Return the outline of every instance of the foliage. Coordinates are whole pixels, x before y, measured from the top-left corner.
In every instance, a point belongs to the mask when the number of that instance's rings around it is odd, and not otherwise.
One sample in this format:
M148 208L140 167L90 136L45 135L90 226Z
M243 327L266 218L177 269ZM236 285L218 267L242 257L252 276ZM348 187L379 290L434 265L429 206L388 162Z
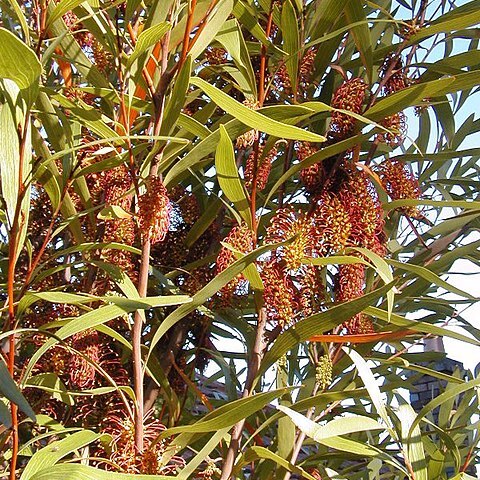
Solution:
M1 1L0 60L1 285L3 358L0 362L0 437L4 474L11 479L245 478L372 479L463 479L478 457L478 378L469 374L436 372L431 366L443 353L411 351L426 338L441 335L479 346L480 332L458 313L476 299L448 282L446 275L459 259L478 266L478 148L466 148L480 127L478 119L464 114L479 85L478 2L407 0L157 0L117 2L61 0L5 1ZM444 391L416 413L403 392L414 393L414 380L425 373L443 381ZM463 331L448 329L453 320Z

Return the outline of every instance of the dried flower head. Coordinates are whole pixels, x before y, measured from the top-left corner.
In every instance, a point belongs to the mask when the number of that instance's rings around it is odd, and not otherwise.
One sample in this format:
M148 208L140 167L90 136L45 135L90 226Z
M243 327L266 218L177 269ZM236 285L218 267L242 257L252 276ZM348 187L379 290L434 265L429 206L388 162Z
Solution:
M301 180L305 187L308 193L314 194L318 193L322 190L324 182L324 173L322 165L319 162L301 170L300 175ZM301 162L312 155L319 151L318 147L308 142L295 142L294 147L296 153L297 159Z
M381 164L378 169L383 186L389 195L393 200L408 199L413 199L418 200L421 196L421 190L417 178L409 170L406 164L396 161L387 160ZM417 218L421 217L421 213L417 206L406 206L399 209L402 213L410 217Z
M70 383L78 389L84 389L95 387L96 373L95 365L99 364L101 352L100 351L101 348L99 335L96 330L90 329L74 335L72 341L72 347L80 353L71 355L69 370L70 378Z
M311 78L313 71L314 65L314 61L316 57L318 49L317 47L310 47L305 53L302 58L300 62L299 69L299 85L304 89L311 85Z
M150 240L153 245L164 240L169 228L170 222L170 213L171 207L166 188L159 177L154 176L149 181L147 185L147 189L145 193L139 197L138 201L139 215L139 222L140 228L143 238Z

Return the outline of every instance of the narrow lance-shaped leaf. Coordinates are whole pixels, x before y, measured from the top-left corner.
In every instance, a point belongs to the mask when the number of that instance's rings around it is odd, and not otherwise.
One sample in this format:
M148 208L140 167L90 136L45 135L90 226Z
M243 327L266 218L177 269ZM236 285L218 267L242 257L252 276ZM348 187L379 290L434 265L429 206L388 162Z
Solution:
M94 441L101 437L101 435L88 430L82 430L84 431L77 432L63 439L53 443L41 449L34 454L23 471L20 480L30 480L38 472L54 465L60 460L69 454L80 448L90 444Z
M54 22L62 17L63 15L81 5L85 0L62 0L56 4L52 11L50 11L48 16L46 28L47 28Z
M219 30L220 30L231 13L233 8L234 2L233 0L221 0L217 5L210 17L208 19L208 28L203 29L189 53L194 60L202 53L215 37Z
M168 22L162 22L143 30L138 37L136 45L134 50L128 59L126 66L127 69L129 69L137 59L151 47L161 40L171 27L171 24Z
M393 275L391 270L387 262L377 254L367 249L363 248L353 247L352 249L357 251L369 259L372 263L375 269L379 275L386 284L393 282ZM394 297L394 292L393 287L386 293L387 299L387 308L389 319L393 311Z
M94 467L80 464L67 463L63 463L39 471L27 480L75 480L79 479L90 480L171 480L176 477L162 475L150 475L117 473L99 469Z
M220 125L220 141L217 148L215 158L215 163L217 176L220 187L226 196L234 205L236 209L250 228L252 228L252 217L246 191L240 179L237 166L236 165L234 152L232 143L223 125Z
M372 430L382 430L385 428L375 420L368 417L356 415L345 417L340 417L332 420L323 425L318 424L301 414L285 406L278 405L277 409L288 415L299 429L309 437L320 443L325 439L336 437L356 432Z
M201 433L210 432L231 426L243 419L249 416L288 391L290 389L285 388L258 394L231 402L216 409L194 424L170 428L161 433L161 437L166 438L174 434L183 432L194 433Z
M354 350L343 347L342 348L353 361L363 382L369 393L371 399L379 415L388 427L391 434L393 434L392 424L387 412L385 404L382 398L381 392L376 380L370 368L365 360Z
M6 364L1 358L0 361L0 393L9 400L15 404L29 417L35 422L35 414L25 398L15 383L10 374Z
M290 80L292 91L297 92L298 69L300 44L298 22L295 10L290 0L286 0L282 5L281 20L282 33L284 41L283 47L288 56L286 62L286 67Z
M398 408L397 415L400 420L403 447L415 476L415 480L429 480L424 448L421 431L418 425L412 430L412 436L409 436L409 431L416 416L416 413L410 405L406 403L402 403Z
M280 138L309 141L312 142L321 142L325 141L325 137L302 129L297 127L288 125L269 118L254 110L250 109L207 82L199 78L192 78L191 83L200 88L221 108L239 120L246 125L250 127Z

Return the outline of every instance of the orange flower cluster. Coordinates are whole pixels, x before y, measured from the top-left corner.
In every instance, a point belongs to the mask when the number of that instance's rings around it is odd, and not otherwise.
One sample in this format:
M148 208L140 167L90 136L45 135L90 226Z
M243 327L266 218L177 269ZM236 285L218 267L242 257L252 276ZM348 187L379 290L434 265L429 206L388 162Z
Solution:
M367 88L367 85L361 78L356 77L347 80L338 87L333 96L331 104L333 108L350 111L357 114L361 112ZM355 118L342 112L334 111L331 116L331 122L327 136L338 141L343 140L353 133L356 122Z
M139 218L139 225L144 239L150 240L152 244L158 243L164 240L169 229L170 221L170 214L171 206L167 191L162 181L159 177L152 177L148 183L146 192L138 198Z
M251 252L255 246L255 238L253 233L245 223L233 227L223 242L231 246L231 248L244 254ZM241 273L223 287L220 292L223 299L228 303L231 299L236 290L242 291L245 287L246 281L244 275ZM235 253L229 248L223 246L220 251L217 257L215 274L217 275L233 264L236 260Z
M379 69L379 76L381 79L385 78L385 82L383 86L383 91L386 96L397 92L409 86L409 80L405 73L401 56L392 53L387 56ZM383 132L377 135L378 141L389 144L392 148L402 143L406 135L406 119L405 115L402 111L392 114L379 123L391 132Z
M256 178L256 186L259 191L263 190L267 184L273 162L278 152L275 146L272 148L265 154L263 146L260 145L258 155L256 155L254 149L249 155L247 159L244 173L245 187L251 192L255 175ZM257 156L257 162L254 161Z
M328 192L326 192L318 199L316 208L313 215L313 222L315 226L317 235L315 236L316 250L321 257L344 249L351 234L352 228L349 212L338 196Z
M349 264L340 266L336 281L335 298L337 302L346 302L362 296L364 292L365 276L365 266L362 264ZM362 313L358 313L343 325L349 334L358 334L373 333L374 329L372 321Z
M218 47L207 47L205 54L205 58L209 65L218 65L226 63L227 59L227 52L224 48Z
M350 172L348 179L343 185L338 195L342 204L347 211L350 219L351 228L351 232L346 246L355 246L367 248L382 256L385 254L383 231L384 226L383 211L375 189L365 173L361 171Z
M311 240L316 237L314 229L316 228L310 217L308 217L302 212L296 211L290 208L279 209L271 221L270 227L268 227L265 240L266 243L277 243L289 240L289 244L276 249L276 256L283 261L286 270L297 270L302 264L303 258L312 256L314 245Z
M383 186L389 195L393 200L408 199L418 199L422 196L418 180L409 170L407 166L402 162L387 160L380 165L378 169ZM403 214L413 218L419 218L422 216L420 210L415 206L406 206L399 209Z
M380 78L384 78L390 70L388 78L384 84L383 89L385 94L388 95L402 90L408 86L409 82L404 70L402 57L394 53L390 53L385 59L379 70L379 74Z
M323 185L323 169L320 163L316 163L301 170L300 177L308 193L312 194L320 191ZM301 162L318 151L319 148L308 142L295 142L295 150L297 158Z
M258 130L252 129L239 136L236 140L236 148L238 149L242 148L246 150L247 149L253 146L253 145L258 138L259 134ZM259 108L260 105L257 100L247 99L242 103L250 109L255 110Z
M274 260L273 261L264 263L262 267L261 277L264 285L263 297L268 319L282 326L287 325L293 322L298 305L296 301L297 297L297 292L291 279L284 271L279 263Z

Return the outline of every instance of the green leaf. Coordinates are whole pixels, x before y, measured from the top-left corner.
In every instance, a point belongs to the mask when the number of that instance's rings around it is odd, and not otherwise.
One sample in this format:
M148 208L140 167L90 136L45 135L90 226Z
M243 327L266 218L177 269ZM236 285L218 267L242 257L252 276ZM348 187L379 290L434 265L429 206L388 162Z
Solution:
M445 14L437 18L426 27L422 29L411 37L409 43L415 43L424 38L443 32L447 32L449 33L455 30L460 30L478 24L478 2L475 0L457 7L449 11Z
M54 22L62 17L63 15L79 6L86 1L84 0L62 0L56 4L53 10L49 12L46 28L48 28Z
M240 179L236 164L234 151L232 143L224 126L220 124L220 141L216 150L215 163L218 182L225 195L234 205L236 209L250 228L252 228L252 217L246 191Z
M410 405L402 402L399 406L396 413L400 421L403 445L406 447L406 455L415 475L415 480L429 480L428 475L424 448L422 440L422 433L418 425L412 430L412 436L409 436L409 431L417 414Z
M38 93L39 80L42 70L41 64L33 51L23 42L12 33L4 28L0 28L0 78L13 80L22 92L21 95L29 107L33 103Z
M8 4L11 6L17 17L21 26L23 34L24 34L25 42L26 45L30 45L30 36L29 27L26 20L25 15L21 8L20 7L19 3L15 0L8 0Z
M452 386L429 402L429 403L422 408L412 423L408 432L408 437L412 436L417 426L422 420L425 415L436 408L452 398L456 397L469 390L474 389L480 385L480 378L476 378L460 385L456 385Z
M433 272L425 267L420 266L409 263L405 263L390 259L386 259L386 262L395 267L399 269L408 271L413 273L418 276L423 278L431 283L441 287L450 292L472 300L476 300L476 298L463 290L459 289L454 286L443 280L437 275Z
M172 92L165 107L165 112L161 127L160 134L163 135L169 135L177 124L180 113L184 105L189 85L192 66L192 60L190 56L188 56L183 65L175 81Z
M21 213L19 217L24 216L23 226L17 239L17 256L22 247L29 215L30 189L26 182L31 170L31 134L30 121L26 116L26 112L20 107L22 103L21 92L17 84L5 78L2 83L4 96L6 101L0 105L0 149L1 192L6 209L7 223L7 228L11 229L14 221L21 188L26 187L25 196L21 205ZM21 159L20 150L19 129L23 130L26 126L27 130L23 134L26 139ZM18 177L22 171L22 178Z
M7 367L2 357L0 360L0 393L9 400L15 404L29 417L35 422L36 420L35 414L25 398L21 392L12 378Z
M187 170L198 169L204 159L211 153L215 151L220 138L220 131L217 129L199 143L189 152L182 158L178 160L165 177L164 181L165 185L169 185ZM261 110L265 115L274 119L288 123L292 123L308 117L314 113L312 109L296 106L291 106L284 105L280 106L266 107ZM246 132L248 128L238 120L234 119L224 124L230 138L234 139Z
M161 438L166 438L174 434L186 432L191 433L203 433L210 432L229 427L244 419L263 408L266 405L289 391L288 387L268 392L257 394L230 402L218 408L211 412L194 424L170 428L161 433Z
M200 78L195 77L190 80L192 84L200 88L221 108L251 128L258 130L277 137L296 140L301 140L313 142L321 142L325 141L325 137L302 129L294 126L287 125L269 118L255 110L250 109L215 87Z
M367 249L363 248L354 247L351 249L357 251L366 257L371 261L375 268L375 269L386 285L393 282L393 274L386 261L377 254ZM393 287L386 293L387 298L387 308L389 319L392 313L394 301L394 292Z
M288 55L286 63L287 72L289 76L292 89L295 95L297 91L298 70L299 60L300 42L298 26L298 20L293 6L290 0L286 0L282 5L281 20L281 26L283 39L284 41L283 48Z
M144 53L151 47L161 40L166 33L171 29L171 24L168 22L161 22L142 31L138 37L136 45L134 50L127 60L126 69L130 69L134 62Z
M212 41L223 26L230 15L232 11L234 2L231 0L224 0L219 2L211 15L207 19L208 28L203 29L189 53L193 59L196 59Z
M287 460L263 447L255 446L248 449L238 463L238 464L242 465L250 463L258 459L264 459L271 460L290 472L297 474L300 478L304 478L310 480L316 480L316 478L311 475L302 468L287 461Z
M215 40L222 44L232 58L241 75L243 76L248 87L243 93L247 96L257 97L257 91L256 80L249 53L244 37L236 19L229 19L224 25L215 38Z
M175 478L178 480L188 480L194 473L196 469L208 456L214 449L223 438L227 435L229 428L221 429L215 433L213 435L205 445L189 462L180 472Z
M0 398L0 425L1 425L7 429L11 427L12 425L11 413L3 398Z
M424 98L435 97L458 91L471 89L480 83L480 71L475 70L469 72L439 79L414 85L392 94L379 100L375 105L365 112L365 116L375 121L378 121L385 117L408 107L420 104Z
M101 437L103 435L87 430L82 430L71 435L61 440L51 443L34 454L23 471L20 480L30 480L35 477L42 471L52 471L52 467L60 460L72 452L90 444Z
M109 205L101 210L98 214L97 218L102 220L109 219L107 220L119 219L123 219L130 218L133 216L124 210L120 206L116 205Z
M173 476L155 475L127 474L117 473L101 470L90 466L78 464L59 464L46 469L42 469L29 478L28 480L108 480L172 480Z
M278 405L277 409L288 415L299 429L309 437L320 443L325 439L332 438L352 433L373 430L382 430L385 428L375 420L368 417L356 415L336 418L323 425L318 424L301 414L285 406Z
M27 379L33 367L40 357L50 348L60 341L68 338L75 334L105 323L115 318L140 309L151 308L157 306L170 306L191 301L190 297L180 296L147 297L139 299L130 299L112 296L107 299L112 302L115 301L119 305L107 305L86 313L69 321L66 325L60 328L56 333L55 338L51 338L40 347L34 354L30 360L25 370L24 378Z
M356 24L356 26L351 27L351 32L360 55L363 64L366 70L367 76L370 83L372 80L373 52L369 26L367 21L363 2L355 1L349 1L345 7L345 12L347 20L350 24Z
M67 390L64 384L58 376L58 375L52 372L44 372L29 378L25 385L27 387L36 387L52 394L52 398L56 399L70 406L75 405L72 396L67 393Z
M356 351L345 347L341 347L351 359L357 368L358 373L362 380L376 409L378 414L392 433L392 424L387 412L385 404L382 398L381 392L376 380L370 368L367 363Z

